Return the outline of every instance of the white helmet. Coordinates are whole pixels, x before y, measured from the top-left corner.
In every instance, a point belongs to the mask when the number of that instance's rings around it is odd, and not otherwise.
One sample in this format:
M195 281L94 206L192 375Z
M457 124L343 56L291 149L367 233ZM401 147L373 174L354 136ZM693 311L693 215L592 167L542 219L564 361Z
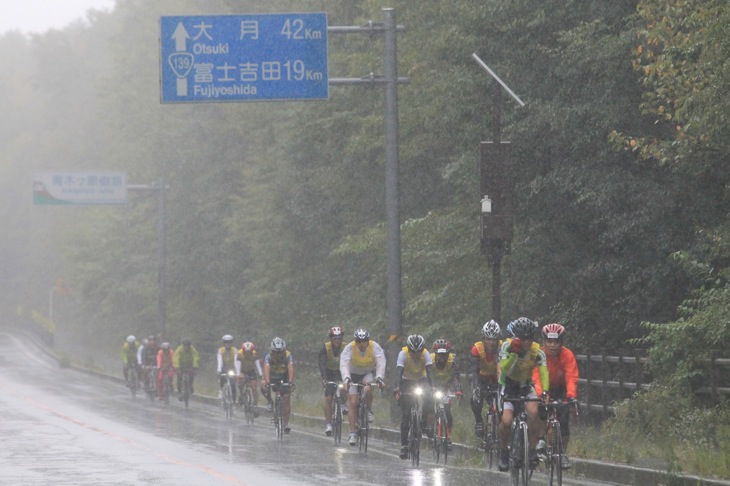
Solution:
M135 336L134 335L130 335L126 338L126 342L131 344L135 342L136 340Z

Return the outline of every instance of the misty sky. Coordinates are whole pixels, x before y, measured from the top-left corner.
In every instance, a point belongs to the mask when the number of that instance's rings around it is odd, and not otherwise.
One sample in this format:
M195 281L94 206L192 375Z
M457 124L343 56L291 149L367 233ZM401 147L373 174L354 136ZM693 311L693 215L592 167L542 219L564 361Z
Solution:
M32 33L42 33L53 28L60 29L77 20L86 18L86 13L89 9L104 10L110 10L114 5L114 0L0 0L0 35L10 30L18 30L25 34Z

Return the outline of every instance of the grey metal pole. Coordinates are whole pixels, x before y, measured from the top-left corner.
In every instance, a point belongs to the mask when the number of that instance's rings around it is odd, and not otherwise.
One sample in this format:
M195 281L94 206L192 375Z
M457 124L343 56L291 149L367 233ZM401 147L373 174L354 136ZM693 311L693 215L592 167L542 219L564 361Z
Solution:
M396 29L395 9L384 7L383 12L385 30L384 39L385 110L386 191L387 235L387 304L391 336L400 336L402 331L401 258L400 214L399 187L398 128L397 80Z
M387 361L390 375L394 375L402 329L401 259L400 209L399 192L398 126L397 83L396 22L394 8L383 8L384 26L384 69L385 91L385 129L386 175L385 179L387 224L387 302L390 336L387 348ZM392 419L397 419L399 411L395 400L391 400L390 413Z
M166 186L164 182L160 182L158 189L158 219L157 223L158 229L158 320L158 331L164 340L166 332L166 232L165 216L166 210Z

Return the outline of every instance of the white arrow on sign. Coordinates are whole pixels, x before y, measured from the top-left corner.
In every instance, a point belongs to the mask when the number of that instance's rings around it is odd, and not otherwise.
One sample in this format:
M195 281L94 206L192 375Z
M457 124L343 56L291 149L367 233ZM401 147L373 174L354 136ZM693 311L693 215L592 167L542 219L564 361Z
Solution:
M187 48L187 41L190 37L182 22L178 24L171 38L175 40L175 49L177 52L169 56L168 61L177 77L177 81L176 86L177 96L187 96L188 92L187 85L187 75L192 67L194 58L192 54L186 52Z
M174 32L171 38L175 40L176 44L176 51L180 52L181 51L186 51L186 40L190 38L188 33L182 23L179 23Z

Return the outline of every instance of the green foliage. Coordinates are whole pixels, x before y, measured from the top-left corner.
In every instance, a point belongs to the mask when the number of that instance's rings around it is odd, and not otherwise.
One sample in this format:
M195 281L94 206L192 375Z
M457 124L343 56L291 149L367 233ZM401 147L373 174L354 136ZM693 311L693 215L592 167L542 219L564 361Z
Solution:
M658 385L648 392L643 392L630 399L616 405L616 414L602 425L594 436L600 436L600 447L591 448L589 454L597 455L597 459L610 460L640 465L654 462L651 466L665 468L670 472L698 474L702 476L712 476L727 477L730 469L725 448L730 430L729 424L730 410L727 405L708 409L694 407L691 394L681 393L675 388ZM661 461L659 465L655 463L657 459Z

